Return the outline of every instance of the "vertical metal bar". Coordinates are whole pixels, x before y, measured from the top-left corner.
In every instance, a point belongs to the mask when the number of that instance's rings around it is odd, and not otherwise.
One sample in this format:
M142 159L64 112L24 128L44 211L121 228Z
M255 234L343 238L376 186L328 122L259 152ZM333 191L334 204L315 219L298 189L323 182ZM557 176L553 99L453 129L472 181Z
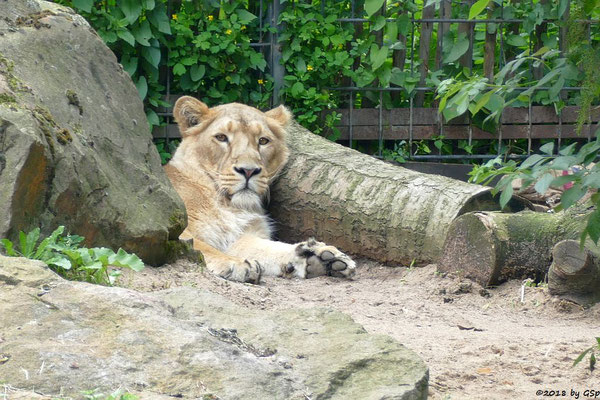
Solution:
M528 105L528 127L527 134L528 146L527 155L530 155L532 150L532 105L531 98L529 98Z
M497 154L500 155L501 155L502 136L502 125L500 125L498 131L499 134L498 139L498 150Z
M558 144L556 149L557 155L559 155L560 147L561 149L562 135L562 110L560 110L558 114Z
M259 43L262 43L263 37L263 0L260 0L259 3Z
M271 34L270 40L271 52L271 69L274 81L273 90L273 106L277 105L281 103L280 93L283 86L283 81L285 73L283 65L281 63L281 47L278 42L279 31L282 27L278 24L278 20L282 6L279 0L273 0L272 7L272 11L271 26L276 28Z
M411 12L411 64L410 62L411 77L414 72L414 57L415 31L414 27L415 23L413 22L414 18L414 12Z
M501 17L500 15L501 22L499 23L500 39L499 59L498 64L499 71L503 68L504 64L504 35L503 31L504 9L504 3L502 0L501 5Z
M349 106L349 112L348 116L349 120L349 147L353 149L353 100L353 91L351 90L348 92L350 93Z
M500 122L498 128L498 155L501 155L501 148L503 132L502 125L502 112L499 119Z
M470 113L468 113L468 145L471 146L472 142L473 130L472 125L472 121Z
M588 45L590 46L592 45L591 28L592 25L591 16L589 17L590 21L587 25ZM591 113L588 117L588 141L589 143L592 139L592 126ZM581 90L580 88L580 92L581 94Z
M412 159L413 153L413 145L412 147L413 141L413 112L414 110L413 105L413 101L414 97L411 93L410 97L409 106L409 154Z
M436 118L438 123L439 131L438 130L439 136L443 136L444 134L444 120L443 115L439 114L441 113L436 113ZM441 151L440 154L441 156Z
M413 129L414 107L414 96L415 90L409 94L409 142L409 155L411 159L414 155L413 150ZM414 12L411 12L411 56L410 67L411 77L414 73L414 58L415 36L415 31Z
M258 16L259 22L259 31L258 42L259 44L263 44L263 40L264 36L263 31L263 0L259 0L259 12ZM266 53L265 46L261 46L260 48L260 52L266 60L269 60L265 53ZM259 85L259 91L262 96L263 93L263 86ZM260 72L259 71L259 76L261 79L264 75L264 73ZM272 103L274 99L270 98L270 103Z
M354 92L350 89L349 104L349 147L353 149L353 119L354 99L354 95L353 97ZM355 17L355 0L351 0L351 18ZM355 85L350 77L349 81L351 86ZM351 67L353 70L354 66L354 62ZM355 28L353 24L353 29Z
M172 118L167 120L167 122L164 127L165 145L165 150L169 152L169 131L168 129ZM170 103L171 102L170 95L170 69L167 68L166 71L167 76L166 77L166 101ZM171 17L171 6L172 0L168 0L167 3L167 15ZM169 52L167 52L167 65L169 65Z
M379 110L378 131L378 156L380 157L382 156L383 146L383 90L379 90Z

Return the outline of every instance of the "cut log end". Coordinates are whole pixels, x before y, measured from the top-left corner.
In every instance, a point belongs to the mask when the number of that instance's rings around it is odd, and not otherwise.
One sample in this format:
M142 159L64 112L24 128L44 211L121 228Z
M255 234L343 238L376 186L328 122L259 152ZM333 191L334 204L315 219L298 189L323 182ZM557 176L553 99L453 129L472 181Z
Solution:
M586 246L586 248L581 249L579 242L574 240L563 240L555 245L552 251L553 259L548 275L548 287L551 294L558 295L581 304L593 303L600 300L600 260L595 251Z
M496 251L495 244L488 226L493 222L483 213L471 213L459 217L460 223L452 223L444 245L443 255L438 265L438 269L442 272L453 272L475 281L483 286L489 286L497 280L497 275L493 268L496 264Z
M476 281L484 286L496 285L508 279L532 278L541 279L547 274L551 259L551 250L556 242L563 239L571 239L580 235L581 225L586 222L564 213L550 214L525 211L519 213L479 212L465 214L455 219L451 225L443 248L440 269L445 272L454 272Z

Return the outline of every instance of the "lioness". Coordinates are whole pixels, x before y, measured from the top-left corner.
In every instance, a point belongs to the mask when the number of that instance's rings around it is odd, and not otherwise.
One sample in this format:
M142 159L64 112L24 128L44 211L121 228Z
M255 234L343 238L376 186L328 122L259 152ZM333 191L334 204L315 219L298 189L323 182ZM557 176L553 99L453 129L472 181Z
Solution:
M285 143L286 128L291 120L291 114L283 105L265 113L245 105L233 103L210 108L195 98L184 96L176 102L173 112L181 133L182 141L170 162L165 167L166 172L176 190L184 201L188 215L188 225L180 239L193 239L193 247L202 252L209 270L222 277L237 281L258 283L262 275L306 278L326 274L343 277L351 277L356 269L353 260L333 246L328 246L311 238L304 242L290 244L271 240L272 228L263 208L263 201L269 197L269 186L287 162L289 151Z

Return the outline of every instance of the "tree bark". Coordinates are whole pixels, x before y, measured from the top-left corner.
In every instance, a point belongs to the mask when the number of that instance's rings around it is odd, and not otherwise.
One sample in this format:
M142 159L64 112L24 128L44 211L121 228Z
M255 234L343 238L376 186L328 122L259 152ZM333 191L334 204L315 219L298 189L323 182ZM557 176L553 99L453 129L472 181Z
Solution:
M473 280L484 286L496 285L510 278L533 277L539 280L547 273L552 259L552 249L558 241L566 239L578 239L585 226L587 212L574 207L565 212L553 213L539 213L528 211L512 214L493 212L476 212L463 215L453 221L449 229L438 268L441 272L455 272Z
M270 211L276 222L279 239L292 242L306 239L311 236L338 247L343 251L384 262L405 265L414 261L418 263L430 263L439 259L444 241L452 220L458 216L470 211L481 210L497 210L499 206L490 193L490 188L466 183L441 176L420 173L384 162L316 136L294 123L288 130L288 142L291 152L290 160L272 189L272 200ZM514 210L523 209L528 204L525 200L515 197L509 206Z
M555 245L552 251L553 260L548 273L548 287L551 294L558 295L581 304L588 304L600 301L600 254L597 247L591 243L587 243L583 251L580 247L579 241L573 240L563 240Z

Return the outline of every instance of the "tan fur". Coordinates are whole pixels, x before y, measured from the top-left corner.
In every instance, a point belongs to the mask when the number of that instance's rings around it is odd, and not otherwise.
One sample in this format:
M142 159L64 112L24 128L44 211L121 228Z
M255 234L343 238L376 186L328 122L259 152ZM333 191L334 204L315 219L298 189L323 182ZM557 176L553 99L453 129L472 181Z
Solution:
M271 240L271 226L263 208L263 203L269 197L269 185L281 171L288 159L289 151L285 143L286 128L291 119L291 114L283 105L265 113L245 105L233 103L210 108L195 98L184 96L176 102L173 113L179 126L182 137L182 141L171 161L165 166L165 170L174 187L185 203L188 215L188 225L180 238L193 239L194 247L204 254L208 268L218 275L232 280L258 282L262 274L278 276L293 276L304 277L326 273L341 276L351 276L355 266L352 260L335 248L313 240L292 245Z

